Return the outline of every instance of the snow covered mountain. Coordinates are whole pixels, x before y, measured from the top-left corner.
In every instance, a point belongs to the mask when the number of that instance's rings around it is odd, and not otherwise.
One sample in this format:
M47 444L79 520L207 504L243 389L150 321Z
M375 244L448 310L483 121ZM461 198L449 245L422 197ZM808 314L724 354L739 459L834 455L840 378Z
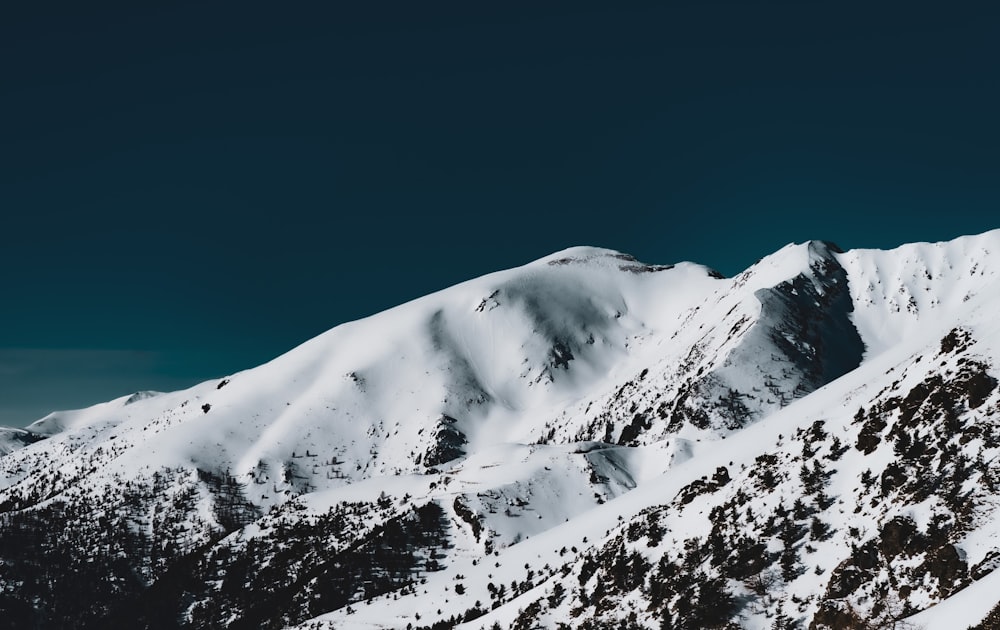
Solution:
M7 427L0 427L0 456L5 455L12 451L14 451L46 437L27 430Z
M699 264L649 265L608 249L576 248L453 287L360 321L339 326L264 365L177 393L142 392L82 410L50 414L27 428L0 434L0 627L300 628L739 628L1000 627L1000 397L996 379L1000 348L1000 230L943 243L844 252L824 241L788 245L730 280Z

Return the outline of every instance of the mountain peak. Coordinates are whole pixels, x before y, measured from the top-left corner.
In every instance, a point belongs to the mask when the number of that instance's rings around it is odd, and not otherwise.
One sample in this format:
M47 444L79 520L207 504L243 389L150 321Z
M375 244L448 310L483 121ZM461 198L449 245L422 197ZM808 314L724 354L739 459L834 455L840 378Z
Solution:
M833 254L841 254L845 251L832 241L818 240L811 240L806 243L810 252L815 254L816 256L827 257Z
M884 626L937 604L967 627L1000 615L1000 591L988 588L999 576L1000 475L988 465L1000 450L1000 352L999 231L940 244L913 244L888 251L848 250L822 240L791 244L727 280L696 264L650 265L615 250L574 246L518 268L485 276L327 332L264 365L176 392L140 392L86 409L51 414L26 430L0 432L0 544L0 582L20 587L0 594L0 606L20 627L243 627L362 628L419 627L772 627L776 622L819 628ZM983 601L975 608L960 606L963 591ZM913 620L942 618L931 609Z
M594 260L615 259L635 261L633 256L612 249L590 246L572 246L545 256L538 260L535 264L565 264L573 262L584 262Z

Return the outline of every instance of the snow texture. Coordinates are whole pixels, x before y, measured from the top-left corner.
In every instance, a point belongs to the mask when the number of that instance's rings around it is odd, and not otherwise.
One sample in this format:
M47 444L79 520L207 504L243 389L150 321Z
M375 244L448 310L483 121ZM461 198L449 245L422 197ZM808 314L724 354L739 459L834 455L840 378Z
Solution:
M649 265L612 250L575 247L515 269L490 274L327 332L261 366L174 393L140 392L82 410L52 413L24 430L0 429L0 607L23 625L93 627L492 628L737 628L989 627L999 615L1000 396L996 380L1000 343L1000 230L949 242L844 252L826 241L789 245L729 280L695 263Z

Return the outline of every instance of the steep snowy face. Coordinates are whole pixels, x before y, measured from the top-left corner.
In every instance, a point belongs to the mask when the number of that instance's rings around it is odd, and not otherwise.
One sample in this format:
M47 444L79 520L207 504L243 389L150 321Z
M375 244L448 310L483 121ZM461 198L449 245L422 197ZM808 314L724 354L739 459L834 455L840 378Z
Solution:
M853 318L867 349L866 355L873 356L899 343L928 325L960 316L967 303L980 295L993 293L1000 275L1000 229L979 235L963 237L948 242L907 244L891 251L869 250L853 250L837 256L838 260L848 272L855 310Z
M743 295L712 329L712 338L703 337L691 348L714 361L707 377L697 386L703 396L693 407L704 409L719 408L726 429L735 429L778 409L853 370L861 363L863 345L851 319L853 305L849 294L847 273L837 261L835 245L815 241L785 249L759 263L734 279L732 292Z
M846 270L838 262L836 246L821 241L789 246L764 259L731 280L719 280L714 291L675 318L663 321L653 335L652 352L634 352L627 365L633 372L625 378L607 382L601 393L584 397L579 403L563 410L558 420L541 426L540 439L600 440L625 445L649 444L674 436L683 439L712 439L734 432L845 374L859 365L865 348L852 320L853 308Z
M728 623L756 629L783 623L840 628L901 618L952 596L1000 567L995 527L1000 401L997 383L1000 231L944 243L845 252L820 240L784 247L730 280L696 264L648 265L615 251L580 247L467 282L328 332L259 367L173 393L141 392L83 410L53 413L27 429L0 431L0 607L21 625L276 628L313 619L311 627L492 627L619 627L703 627Z

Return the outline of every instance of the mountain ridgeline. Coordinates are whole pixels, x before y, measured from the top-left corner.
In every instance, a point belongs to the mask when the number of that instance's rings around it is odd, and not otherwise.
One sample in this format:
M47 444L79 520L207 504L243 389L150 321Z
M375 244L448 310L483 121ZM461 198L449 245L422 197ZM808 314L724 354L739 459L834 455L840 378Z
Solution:
M81 410L54 413L23 429L0 429L0 627L21 628L624 628L961 628L1000 628L1000 392L997 381L1000 337L1000 230L943 243L919 243L888 250L842 250L825 241L786 246L730 279L698 264L648 265L615 251L580 247L464 283L367 318L338 326L264 365L173 393L142 392Z

